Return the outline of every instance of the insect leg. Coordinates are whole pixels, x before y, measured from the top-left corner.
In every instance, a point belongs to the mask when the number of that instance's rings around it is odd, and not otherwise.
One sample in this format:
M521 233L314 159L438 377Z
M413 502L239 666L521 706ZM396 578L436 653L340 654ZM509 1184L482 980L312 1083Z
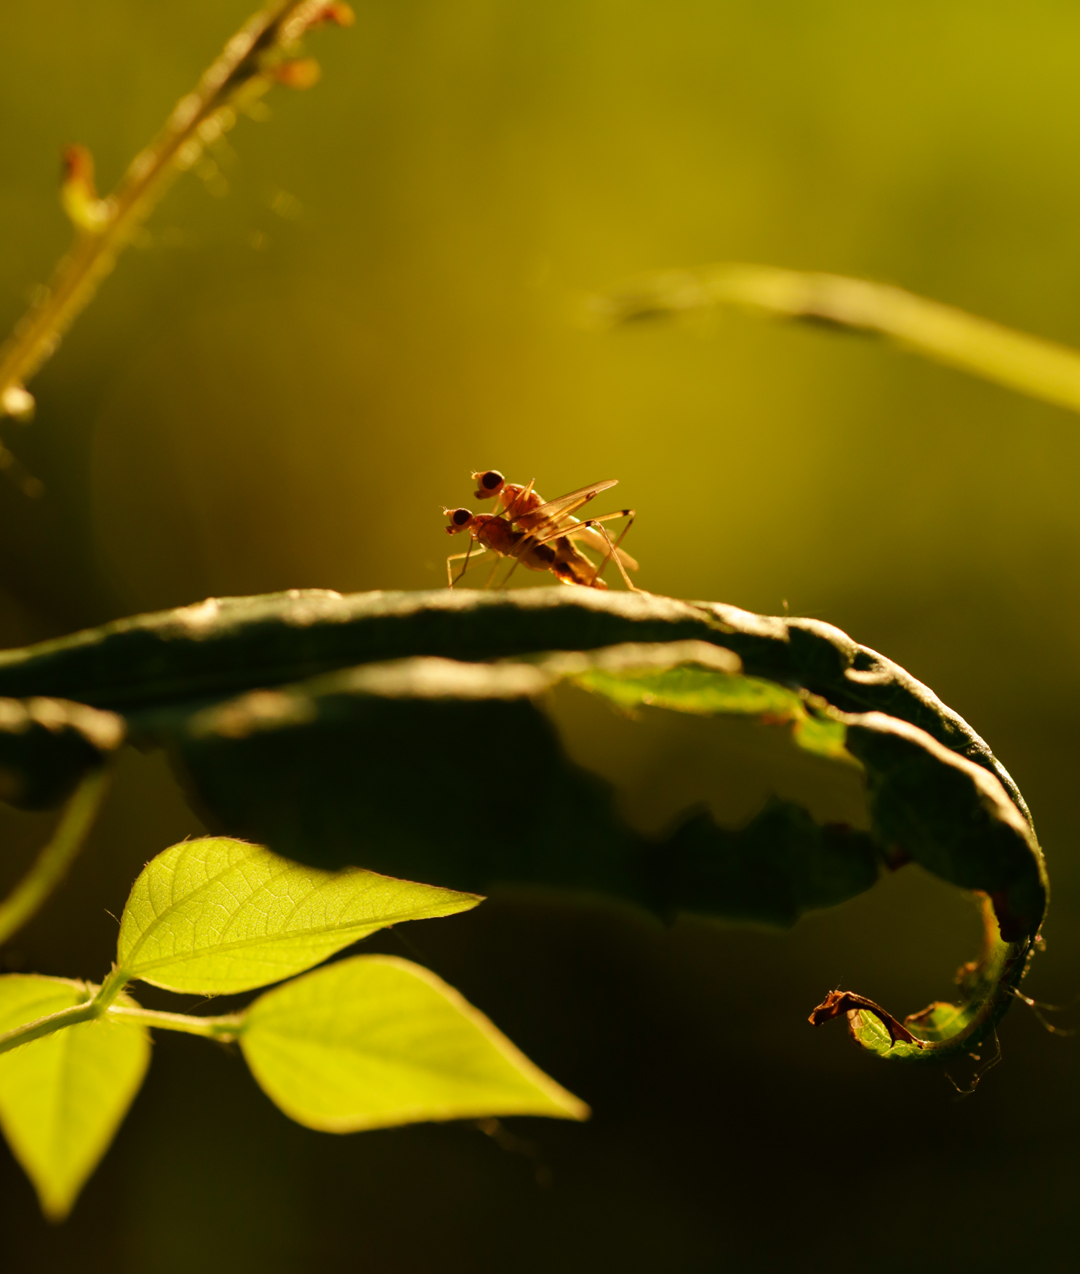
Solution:
M447 560L448 582L448 587L453 588L455 583L460 581L467 569L469 559L475 545L475 541L470 538L469 549L464 553L460 553L448 556ZM461 571L455 581L452 573L451 562L462 559L464 557L464 563Z
M574 520L572 525L568 527L564 524L553 525L550 522L529 533L531 540L535 543L546 543L561 536L572 537L580 531L595 528L599 534L604 534L598 524L611 520L629 516L632 521L637 511L630 509L624 509L580 521ZM629 528L629 523L618 539L621 540Z
M509 580L521 559L515 556L513 563L510 569L499 588L501 589L506 587ZM493 570L491 578L493 579L495 573Z
M597 568L593 578L598 579L608 562L614 558L627 588L632 591L640 591L632 582L618 553L619 546L632 525L636 515L636 510L628 509L615 514L604 515L597 519L592 519L582 525L593 525L606 541L608 546L608 552ZM602 522L620 516L628 517L627 524L613 543Z
M496 574L499 568L500 562L502 560L500 555L496 555L491 571L484 585L485 590L486 589L490 588L494 580Z

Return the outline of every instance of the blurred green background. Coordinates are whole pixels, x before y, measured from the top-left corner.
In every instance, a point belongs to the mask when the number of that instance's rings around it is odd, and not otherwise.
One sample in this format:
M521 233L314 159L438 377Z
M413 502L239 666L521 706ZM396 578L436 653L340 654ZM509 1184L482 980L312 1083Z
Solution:
M0 481L0 645L15 645L144 609L289 587L424 588L444 583L441 505L469 502L469 470L494 466L552 496L607 476L639 514L629 542L647 589L826 619L911 669L986 736L1028 797L1048 856L1055 897L1029 993L1058 1002L1080 990L1076 713L1080 710L1080 419L865 341L726 315L707 325L595 334L571 322L576 296L650 269L736 259L875 277L1080 347L1080 11L1063 0L895 3L593 0L360 0L355 28L311 40L325 77L311 93L274 92L269 121L241 121L211 168L179 182L34 386L37 421L4 437L48 491L35 502ZM367 945L420 959L458 987L596 1113L585 1127L519 1120L493 1138L468 1125L427 1126L335 1139L292 1126L256 1090L237 1055L182 1036L160 1039L146 1089L65 1229L47 1227L10 1156L0 1158L0 1239L7 1269L139 1272L341 1269L504 1271L863 1269L870 1261L915 1259L932 1270L1071 1269L1078 1162L1077 1042L1049 1036L1021 1006L1004 1022L1002 1064L963 1102L939 1073L901 1072L858 1054L839 1026L812 1033L804 1017L829 988L843 984L904 1013L950 991L952 969L975 952L976 924L965 901L910 867L864 897L779 935L682 920L669 930L583 900L504 893L470 914L382 936ZM9 329L70 238L57 201L59 150L73 140L90 146L106 190L248 13L247 0L58 0L37 7L2 0L5 61L0 97L0 321ZM43 915L2 953L5 968L95 978L107 970L126 889L148 857L198 828L158 757L130 756L85 858ZM571 747L618 783L645 823L705 795L735 819L768 789L803 785L752 730L705 738L690 725L622 723L590 703L557 703ZM0 886L15 878L48 821L4 813ZM460 755L463 814L478 818L493 774Z

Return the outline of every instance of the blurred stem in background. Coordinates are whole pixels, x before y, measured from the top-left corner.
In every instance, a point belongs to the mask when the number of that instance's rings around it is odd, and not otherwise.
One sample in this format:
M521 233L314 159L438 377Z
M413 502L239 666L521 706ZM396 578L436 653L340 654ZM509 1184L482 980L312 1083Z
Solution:
M793 319L889 337L904 348L1046 402L1080 412L1080 353L1053 342L1024 334L892 286L824 273L809 273L768 266L727 263L692 270L655 273L589 301L590 317L608 324L699 314L727 305L772 317Z
M64 333L92 297L174 177L196 165L206 146L213 144L235 124L237 117L278 82L293 88L311 87L318 79L318 65L311 59L294 57L306 32L327 22L347 27L354 19L349 5L321 0L288 0L259 12L232 38L193 91L178 102L158 137L134 158L116 191L103 199L96 194L92 157L83 146L69 146L63 155L66 173L60 199L76 230L75 242L57 267L51 286L43 290L0 351L0 414L26 420L33 414L34 401L24 385L53 353ZM41 482L25 473L9 450L0 443L0 467L30 496L42 494Z
M64 877L83 845L107 790L111 767L102 764L87 775L71 797L52 836L26 874L7 897L0 902L0 946L33 917Z

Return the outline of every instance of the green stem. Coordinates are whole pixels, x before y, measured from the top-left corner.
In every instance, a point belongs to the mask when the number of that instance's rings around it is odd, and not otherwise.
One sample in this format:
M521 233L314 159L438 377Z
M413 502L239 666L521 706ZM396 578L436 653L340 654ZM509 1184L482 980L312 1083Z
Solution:
M727 305L766 315L822 323L888 337L905 348L1016 391L1074 411L1080 411L1080 353L1057 343L1016 331L895 287L826 273L808 273L774 267L729 263L695 270L658 273L593 301L594 314L613 323L699 312Z
M93 999L88 999L86 1002L72 1006L22 1025L0 1035L0 1054L73 1025L92 1020L100 1015L99 1007Z
M140 1007L115 1005L108 1008L107 1017L141 1023L148 1026L228 1041L237 1038L243 1027L243 1013L204 1017L144 1009Z
M25 315L0 351L0 417L9 391L20 389L50 356L66 330L89 301L176 174L194 166L205 148L234 124L237 113L271 87L273 68L297 43L307 29L326 14L328 0L284 0L255 15L228 43L223 53L204 74L197 87L176 105L160 135L132 161L115 193L98 203L99 217L92 226L79 229L69 253L59 263L51 285ZM12 457L0 446L0 469L10 467Z
M131 975L122 968L114 965L111 971L97 991L95 1001L99 1012L103 1012L111 1007L113 1003L131 979Z
M0 903L0 943L4 942L33 917L64 876L78 853L93 822L107 789L109 774L108 768L103 765L86 775L70 800L52 837L42 850L28 872L4 901Z
M210 1017L202 1017L150 1010L133 1005L106 1005L100 993L86 1001L16 1027L0 1036L0 1054L69 1027L105 1016L124 1021L140 1022L144 1025L228 1041L235 1039L242 1032L244 1015L240 1013Z

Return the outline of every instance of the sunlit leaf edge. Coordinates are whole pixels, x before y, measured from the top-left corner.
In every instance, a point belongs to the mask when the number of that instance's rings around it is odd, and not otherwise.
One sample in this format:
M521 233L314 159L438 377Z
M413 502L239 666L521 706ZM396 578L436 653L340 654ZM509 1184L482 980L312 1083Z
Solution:
M333 1133L349 1133L420 1122L437 1122L517 1115L528 1115L577 1120L590 1118L589 1107L540 1069L477 1008L431 971L412 962L389 955L357 955L322 967L263 994L247 1010L239 1036L240 1046L256 1081L269 1098L291 1119L315 1130ZM421 1102L386 1116L315 1118L303 1110L268 1075L258 1047L265 1017L269 1018L300 991L348 976L353 972L376 969L403 973L436 993L441 1001L449 1005L542 1100L479 1103L468 1107L437 1107ZM335 1001L344 1008L345 999Z

